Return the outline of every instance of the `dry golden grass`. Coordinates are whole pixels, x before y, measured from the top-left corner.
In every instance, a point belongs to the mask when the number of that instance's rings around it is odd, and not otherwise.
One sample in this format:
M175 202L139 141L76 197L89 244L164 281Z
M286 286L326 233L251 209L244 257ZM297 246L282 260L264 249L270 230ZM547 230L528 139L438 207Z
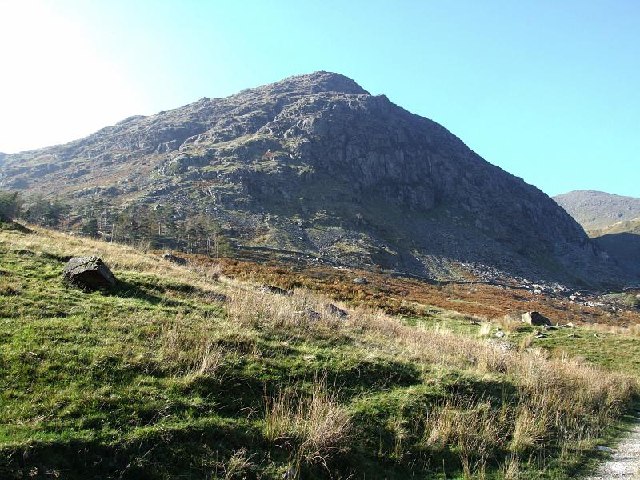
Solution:
M283 442L292 444L292 471L298 472L301 463L319 463L326 466L329 457L338 451L346 449L350 438L351 422L347 412L327 390L325 381L319 380L313 383L312 391L308 395L282 390L273 397L265 398L265 408L264 429L266 438L272 441Z
M197 324L193 325L175 318L171 323L163 325L159 337L159 351L162 363L180 365L181 369L175 374L182 375L203 375L214 376L224 359L224 352L216 342L216 333L208 330Z
M435 446L456 445L463 468L463 476L468 479L475 478L484 479L487 461L490 455L496 450L504 447L504 426L507 419L500 417L506 415L506 410L501 411L495 409L487 402L477 402L467 399L458 399L447 403L433 412L425 426L425 445Z
M356 309L344 320L328 315L312 319L305 313L308 308L319 309L323 300L308 293L289 296L267 294L256 295L253 290L237 290L229 306L229 318L249 326L287 330L292 334L349 336L356 337L372 351L384 351L402 360L465 370L476 375L505 375L513 380L517 393L518 402L494 408L481 398L462 399L447 403L430 414L425 436L426 444L442 443L457 445L466 478L482 478L489 453L504 447L513 454L505 468L511 478L515 478L519 457L554 441L568 448L599 437L606 426L624 410L637 388L635 380L629 376L608 372L579 360L564 357L552 358L540 349L506 350L489 341L465 336L450 331L407 326L402 320L379 312ZM315 438L310 429L325 429L321 422L304 423L311 413L311 405L293 401L285 395L277 398L270 404L267 422L270 436L278 436L302 428L307 438ZM402 433L402 421L395 430Z
M241 478L247 478L247 473L254 465L251 459L251 456L244 447L234 452L226 463L222 468L223 472L223 480L229 480Z
M111 270L142 272L146 274L157 274L182 282L187 282L203 289L213 290L211 283L211 278L206 275L209 270L215 271L214 267L205 270L198 271L163 260L160 256L148 255L133 247L81 237L77 237L47 229L30 225L29 228L35 232L31 235L25 235L17 232L9 231L3 231L4 242L10 243L12 250L28 250L33 252L37 255L56 255L62 258L73 256L89 256L94 255L102 258Z
M550 318L554 323L601 324L633 326L640 323L640 312L625 310L614 312L605 308L571 303L568 299L537 295L527 290L508 288L477 283L434 285L411 279L394 277L379 273L355 270L338 270L328 267L298 267L282 265L263 264L247 261L220 259L218 263L224 274L235 278L273 284L287 289L302 287L364 307L380 309L390 314L423 315L433 309L459 313L473 318L502 322L506 315L535 310ZM370 283L355 285L351 280L356 277L366 277ZM204 257L196 257L193 262L207 264L212 262Z

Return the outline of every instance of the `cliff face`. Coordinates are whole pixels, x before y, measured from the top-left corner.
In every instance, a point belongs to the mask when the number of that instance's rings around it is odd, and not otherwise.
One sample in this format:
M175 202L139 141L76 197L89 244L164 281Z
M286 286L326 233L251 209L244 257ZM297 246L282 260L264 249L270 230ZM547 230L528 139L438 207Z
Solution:
M236 243L303 251L331 261L359 266L376 265L409 273L453 279L470 270L551 279L596 283L616 275L614 265L607 261L574 220L543 192L482 159L442 126L397 107L384 96L372 96L353 81L341 75L318 71L242 92L224 99L202 99L193 104L149 117L133 117L70 144L5 157L1 187L62 195L78 203L84 198L101 198L113 203L171 204L184 216L203 213L215 218Z

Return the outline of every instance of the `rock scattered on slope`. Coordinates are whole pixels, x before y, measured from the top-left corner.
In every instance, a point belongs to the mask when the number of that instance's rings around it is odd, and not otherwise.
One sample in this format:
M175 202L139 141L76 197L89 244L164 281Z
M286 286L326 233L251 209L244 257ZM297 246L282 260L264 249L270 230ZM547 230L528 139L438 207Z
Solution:
M226 98L206 99L147 117L131 117L72 143L6 156L3 160L0 188L60 197L72 204L73 215L81 215L87 201L102 201L115 213L124 207L154 209L181 227L194 215L208 218L231 244L250 245L276 253L297 252L328 264L362 269L375 267L436 280L465 280L479 268L484 279L497 281L514 276L571 284L578 279L586 285L631 284L628 280L567 213L541 191L482 159L443 126L400 108L383 95L371 95L350 78L329 72L317 72L243 91Z
M74 257L69 260L63 271L63 279L68 283L88 291L93 291L101 289L109 289L114 287L118 281L110 270L98 256L91 256L89 257Z
M293 293L293 291L284 289L276 286L270 285L264 285L259 288L259 290L263 293L271 293L280 295L291 296Z
M176 256L171 253L168 252L163 254L162 258L167 261L180 265L185 265L187 264L187 260L185 258Z
M330 303L325 305L326 310L333 315L343 319L348 317L348 312L345 310L340 308L333 304Z
M552 324L550 320L546 317L538 312L534 311L530 311L532 312L527 312L522 314L522 322L526 323L533 326L551 326Z

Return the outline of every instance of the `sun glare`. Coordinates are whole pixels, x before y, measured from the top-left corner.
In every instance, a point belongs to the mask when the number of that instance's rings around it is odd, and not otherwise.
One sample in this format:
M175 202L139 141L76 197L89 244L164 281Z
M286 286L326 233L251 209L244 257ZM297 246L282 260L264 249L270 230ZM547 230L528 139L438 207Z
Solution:
M140 99L125 76L107 56L103 55L92 42L91 34L70 16L58 13L42 1L0 1L0 45L2 68L0 79L0 103L3 113L0 117L0 151L8 153L69 141L88 134L106 125L143 110ZM37 139L30 135L34 130L39 132Z

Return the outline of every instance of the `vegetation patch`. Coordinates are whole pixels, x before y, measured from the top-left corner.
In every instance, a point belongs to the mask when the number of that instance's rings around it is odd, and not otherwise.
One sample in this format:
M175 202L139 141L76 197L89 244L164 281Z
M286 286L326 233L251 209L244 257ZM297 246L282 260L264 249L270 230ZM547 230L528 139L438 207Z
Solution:
M11 229L0 232L0 450L0 478L412 478L573 478L611 427L633 402L637 391L635 376L618 373L629 365L594 356L605 345L602 356L613 357L616 347L633 348L625 333L577 327L550 331L545 338L529 338L539 330L529 326L492 323L420 302L417 284L387 283L354 284L349 276L326 289L333 299L304 287L338 278L318 274L316 279L283 271L278 285L295 290L291 296L262 291L259 282L213 275L209 266L182 267L132 249L37 229L32 235ZM66 258L80 254L101 256L120 283L113 291L88 293L66 286L60 279ZM326 306L341 292L351 292L339 306L349 312L347 317ZM398 302L398 311L375 307L377 302ZM498 343L494 335L498 327L506 334ZM404 287L405 300L397 298ZM445 296L456 291L441 289Z

